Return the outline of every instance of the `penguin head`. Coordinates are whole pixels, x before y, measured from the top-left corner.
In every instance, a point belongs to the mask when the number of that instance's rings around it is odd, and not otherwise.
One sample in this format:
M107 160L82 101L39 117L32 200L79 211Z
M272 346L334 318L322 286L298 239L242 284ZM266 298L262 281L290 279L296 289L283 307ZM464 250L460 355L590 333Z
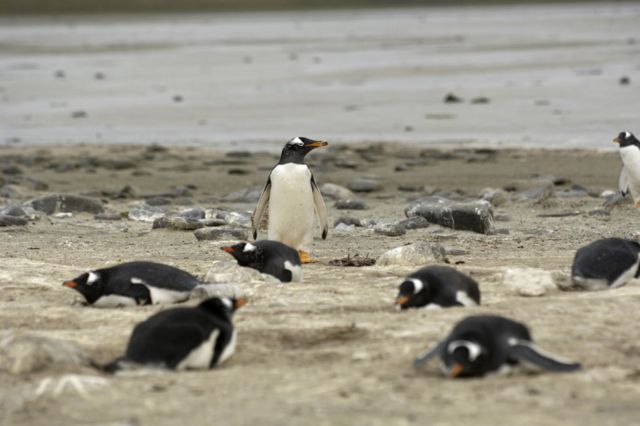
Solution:
M303 137L296 137L287 142L282 150L280 163L293 162L302 162L305 156L314 149L320 147L326 146L329 144L324 141L318 141Z
M613 143L617 143L622 148L629 146L635 146L640 148L640 142L631 132L626 131L620 133L614 140L613 138Z
M235 311L247 303L247 299L242 297L235 298L237 297L215 297L207 299L198 305L198 308L204 310L214 316L222 318L230 319Z
M70 281L63 282L64 286L71 288L81 293L86 299L87 303L92 304L102 296L104 292L106 277L102 271L90 271L79 276Z
M234 245L221 247L222 250L232 255L241 266L247 266L255 268L261 268L263 261L263 253L261 248L248 242L245 242Z
M417 278L408 278L400 284L398 294L394 303L401 309L405 309L416 306L420 306L424 304L423 302L429 297L429 286L427 285L421 280Z
M487 349L478 339L470 338L454 340L447 343L443 354L442 355L445 372L452 377L461 377L480 376L486 371L485 364L487 357Z

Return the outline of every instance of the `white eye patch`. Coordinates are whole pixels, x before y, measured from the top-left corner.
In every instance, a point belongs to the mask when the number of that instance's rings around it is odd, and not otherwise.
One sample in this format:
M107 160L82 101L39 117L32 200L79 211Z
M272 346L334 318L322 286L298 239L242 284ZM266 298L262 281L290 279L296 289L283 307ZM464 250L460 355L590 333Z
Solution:
M97 281L99 279L99 275L94 272L90 271L86 282L87 285L90 285Z
M257 246L252 245L251 243L247 243L242 251L245 252L255 251L256 247Z
M297 145L301 146L305 144L298 138L300 137L296 137L288 142L288 144L293 145Z
M420 292L423 288L424 287L422 281L416 278L410 278L406 281L411 281L414 285L414 294L416 294Z
M233 304L231 300L228 298L224 297L220 299L225 305L226 306L230 309L234 308L233 307Z
M625 138L629 138L631 135L631 133L627 131L623 134L625 134Z
M460 347L465 347L468 351L469 355L468 357L469 361L473 361L478 358L478 356L482 353L482 349L478 343L462 340L458 340L450 343L447 349L450 354Z

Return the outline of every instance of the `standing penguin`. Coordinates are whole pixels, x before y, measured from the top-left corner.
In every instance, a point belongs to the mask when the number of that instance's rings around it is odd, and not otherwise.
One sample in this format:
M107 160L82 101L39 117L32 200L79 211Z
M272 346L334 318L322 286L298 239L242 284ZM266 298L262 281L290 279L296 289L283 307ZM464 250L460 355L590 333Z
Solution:
M476 281L464 274L452 268L443 266L429 266L421 269L408 276L400 285L395 304L403 310L410 308L441 308L455 306L476 306L480 304L480 291Z
M467 317L457 324L447 338L418 356L414 362L414 368L419 368L433 357L439 356L441 360L441 367L444 373L452 377L478 377L498 370L504 366L516 365L521 361L526 361L547 370L562 372L568 372L577 370L581 368L580 364L558 358L548 353L543 351L533 344L529 331L525 325L499 316L484 315Z
M589 290L596 290L619 287L624 285L630 280L640 276L640 242L618 238L607 238L595 241L577 250L572 266L572 282L577 286Z
M174 308L157 313L135 327L131 336L124 356L105 366L104 370L112 373L120 370L146 367L164 368L177 370L192 369L210 369L226 361L235 352L236 334L232 322L232 316L235 311L246 303L246 299L238 298L215 297L204 301L194 308Z
M327 210L320 191L309 168L304 161L306 154L318 147L326 146L328 142L316 141L303 137L296 137L288 142L283 148L279 162L271 171L269 177L257 204L252 220L253 236L255 240L262 216L268 206L268 239L282 242L298 250L302 263L307 263L311 261L309 253L313 239L314 216L317 215L322 229L322 238L326 239L328 228Z
M180 302L188 299L191 291L200 283L195 277L187 272L171 266L158 263L143 261L136 261L116 265L112 267L95 270L85 273L70 281L66 281L63 285L81 293L88 304L103 307L112 306L143 305Z
M619 151L623 166L619 180L619 190L624 198L630 193L634 201L636 208L640 208L640 142L631 132L621 132L612 142L619 144Z
M269 274L277 278L282 282L301 282L303 277L302 273L301 262L297 251L288 246L277 241L262 240L254 243L241 243L231 246L221 247L222 250L232 255L237 261L239 265L253 268L263 273Z

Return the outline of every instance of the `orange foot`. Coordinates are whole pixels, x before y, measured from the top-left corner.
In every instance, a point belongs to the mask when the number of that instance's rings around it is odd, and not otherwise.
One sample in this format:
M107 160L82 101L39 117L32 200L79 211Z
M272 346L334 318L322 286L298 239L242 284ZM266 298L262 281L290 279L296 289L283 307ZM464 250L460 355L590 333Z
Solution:
M312 259L309 253L301 250L298 250L299 258L300 256L301 263L305 264L306 263L314 263L317 261Z

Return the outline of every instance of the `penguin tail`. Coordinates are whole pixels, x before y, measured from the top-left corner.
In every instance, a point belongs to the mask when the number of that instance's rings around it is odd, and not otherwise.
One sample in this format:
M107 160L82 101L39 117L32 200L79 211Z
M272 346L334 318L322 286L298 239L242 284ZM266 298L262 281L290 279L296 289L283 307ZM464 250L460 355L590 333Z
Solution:
M123 369L122 362L124 359L124 357L120 357L105 365L98 366L99 369L104 372L110 374L114 374Z

